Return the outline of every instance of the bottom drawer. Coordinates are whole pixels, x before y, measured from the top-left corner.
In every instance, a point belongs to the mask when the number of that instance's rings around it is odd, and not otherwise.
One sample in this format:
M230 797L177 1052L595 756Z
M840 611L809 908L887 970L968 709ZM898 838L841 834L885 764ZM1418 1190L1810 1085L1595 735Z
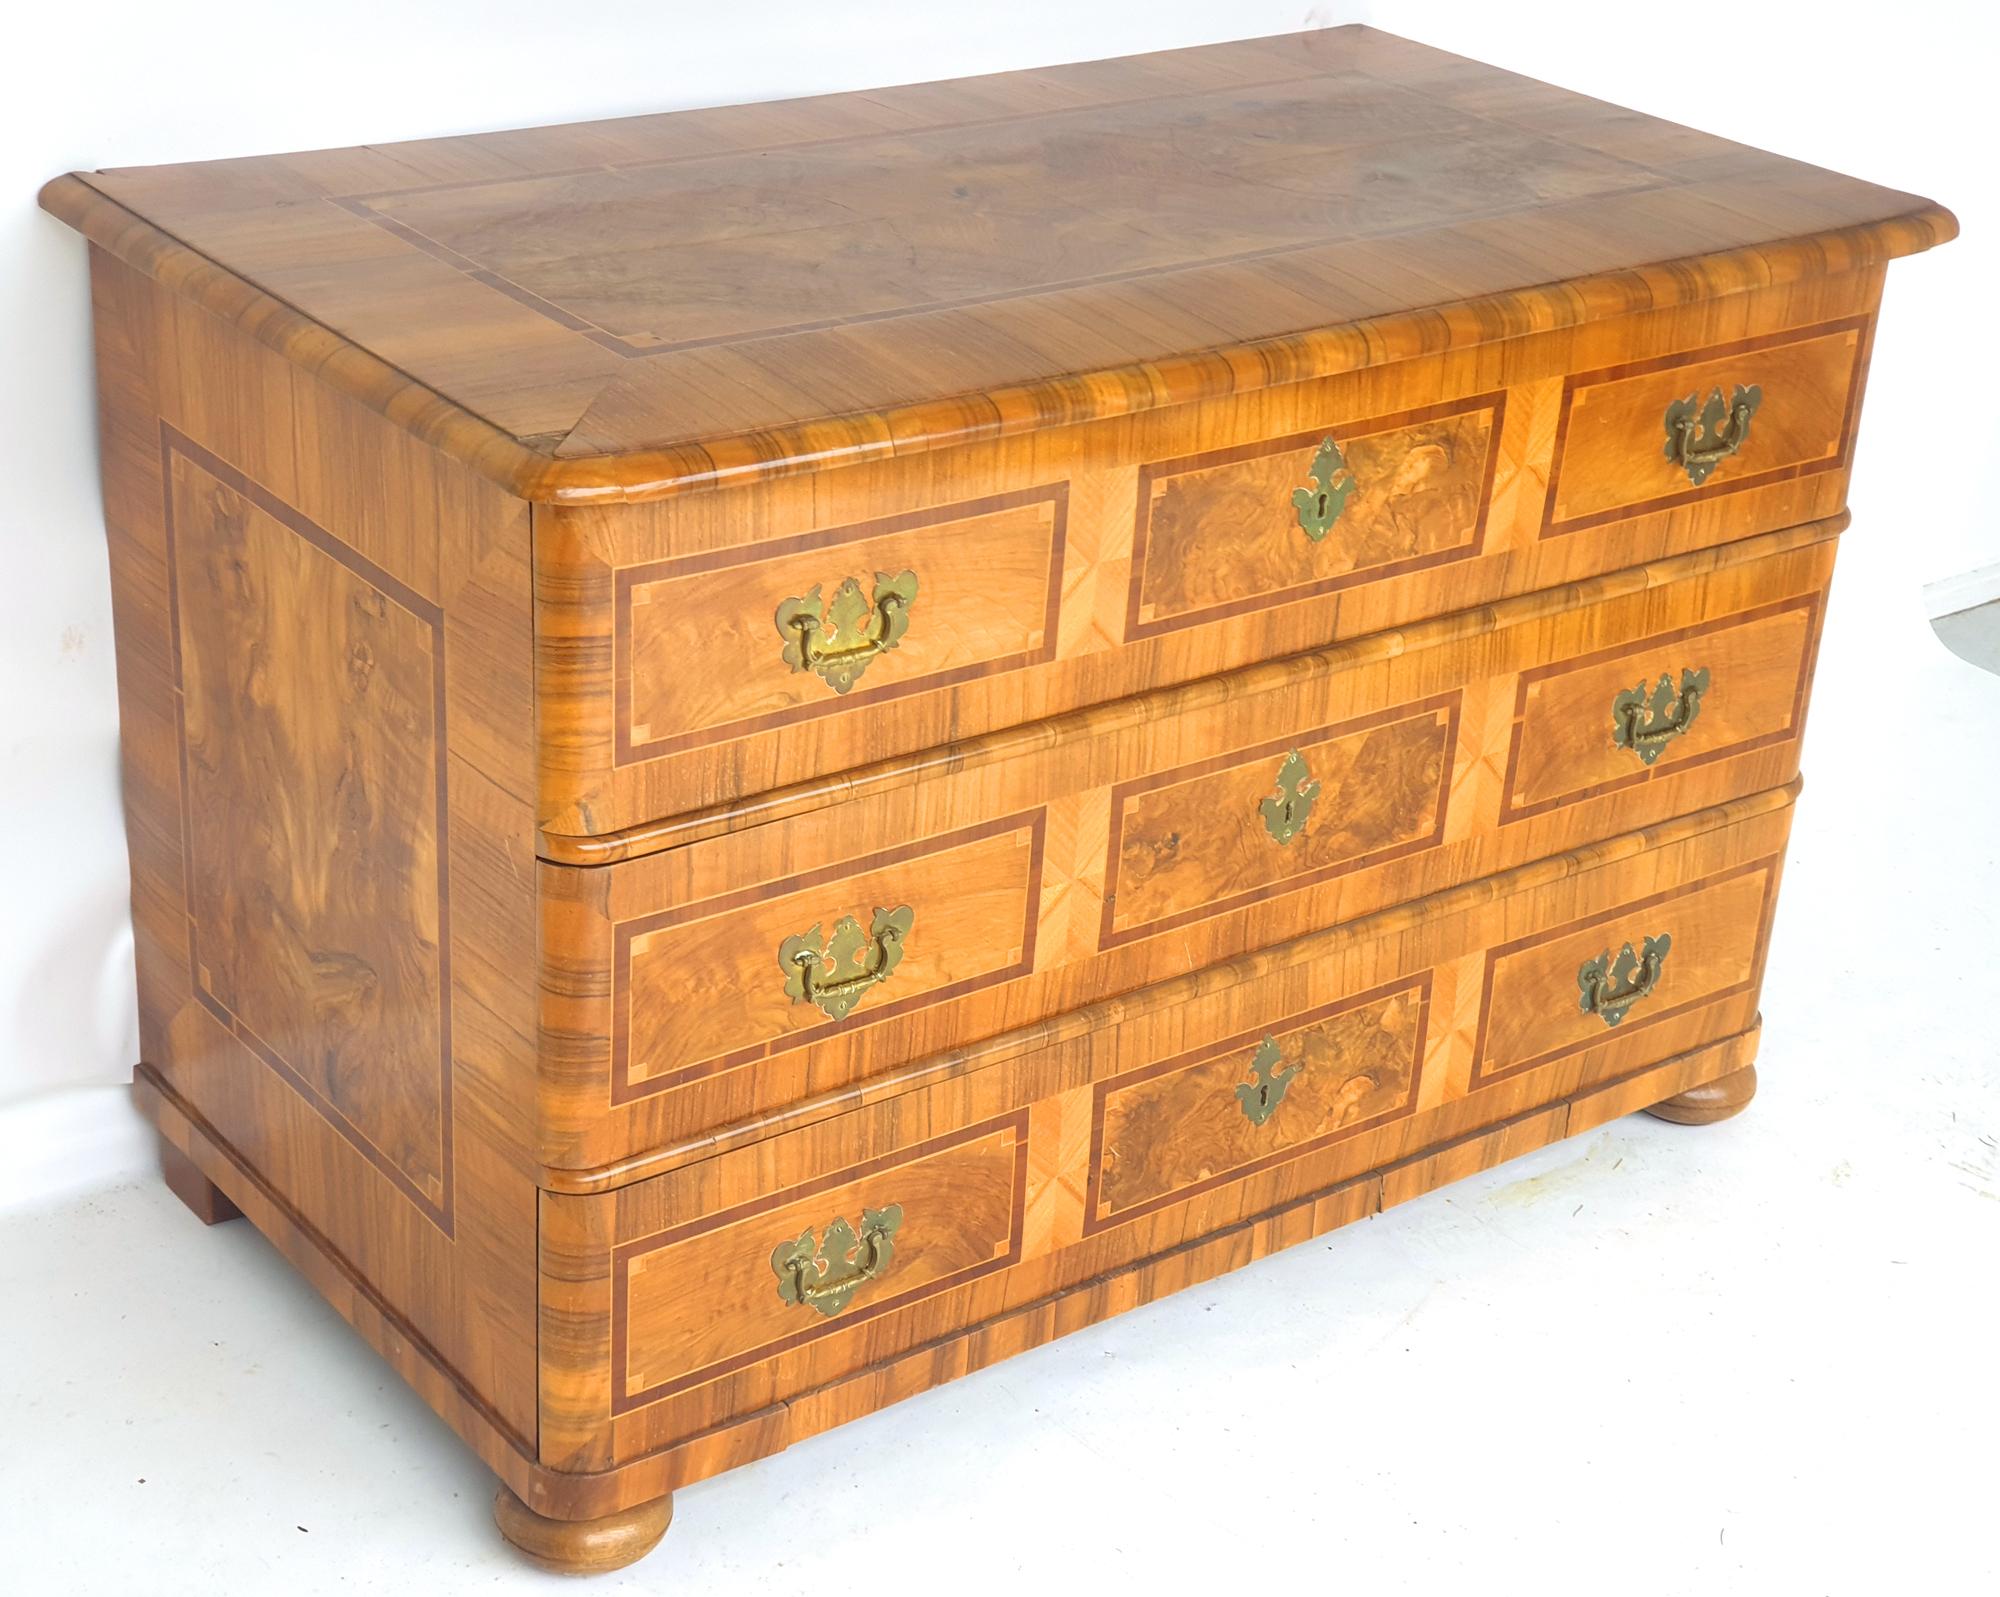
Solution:
M659 1173L610 1190L542 1195L542 1458L557 1470L598 1471L637 1464L661 1490L779 1445L805 1421L801 1394L844 1390L843 1419L980 1363L981 1331L1044 1306L1037 1341L1130 1304L1105 1282L1152 1280L1147 1296L1173 1288L1175 1250L1273 1215L1271 1247L1361 1215L1506 1155L1583 1128L1574 1106L1591 1101L1590 1125L1703 1078L1638 1074L1687 1056L1719 1074L1728 1051L1694 1052L1751 1031L1793 795L1784 788L1521 868L1027 1028L941 1062L872 1102L852 1093L805 1106L782 1129L745 1127Z

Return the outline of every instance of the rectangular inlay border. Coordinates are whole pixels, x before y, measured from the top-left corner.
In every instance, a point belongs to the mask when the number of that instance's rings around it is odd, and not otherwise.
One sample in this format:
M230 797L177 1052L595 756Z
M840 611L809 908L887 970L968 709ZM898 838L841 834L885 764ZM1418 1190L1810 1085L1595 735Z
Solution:
M1455 689L1426 699L1267 741L1127 781L1112 788L1098 947L1104 951L1319 884L1337 877L1436 848L1444 838L1463 690ZM1441 763L1432 830L1427 834L1203 903L1142 924L1120 928L1115 925L1126 804L1138 795L1265 759L1281 758L1292 749L1304 750L1389 725L1432 719L1444 716Z
M1340 422L1283 437L1142 464L1137 474L1133 545L1123 641L1129 643L1475 557L1483 550L1497 465L1507 394L1501 390L1415 409ZM1477 517L1464 542L1437 550L1150 620L1141 616L1148 553L1153 483L1160 479L1313 446L1332 432L1343 439L1359 438L1486 410L1491 414Z
M1069 486L1067 480L763 542L616 568L614 575L613 624L614 767L620 767L1045 663L1055 658L1066 542ZM1039 503L1051 506L1049 563L1041 648L933 672L902 682L855 690L820 701L635 743L633 739L632 594L640 586L785 558L841 545L990 515ZM772 660L777 661L781 644L773 630Z
M443 611L437 606L163 419L159 425L172 680L182 816L182 864L188 883L195 877L190 820L191 790L187 741L172 463L177 455L247 501L428 627L432 635L438 917L440 1198L435 1200L292 1065L206 987L198 947L199 928L190 908L187 917L190 985L196 1003L286 1084L448 1238L454 1231L453 1089L451 1007L448 764L446 725L446 644Z
M1083 1236L1100 1233L1320 1151L1362 1133L1413 1115L1419 1101L1431 1006L1434 971L1428 969L1357 994L1347 996L1103 1080L1094 1089L1091 1110L1091 1137L1082 1228ZM1157 1077L1205 1064L1226 1054L1253 1049L1266 1034L1282 1037L1407 992L1417 995L1418 1011L1406 1100L1393 1108L1219 1172L1115 1212L1104 1211L1102 1187L1106 1115L1111 1095ZM1218 1105L1218 1112L1239 1113L1233 1102Z
M1525 670L1519 675L1499 821L1504 826L1656 780L1670 780L1678 773L1799 739L1802 735L1807 701L1822 631L1824 590L1814 591L1708 621L1616 645L1586 655ZM1647 649L1663 649L1701 637L1731 630L1800 609L1809 611L1807 644L1803 651L1786 726L1695 755L1677 757L1668 764L1643 765L1626 775L1524 805L1517 802L1519 763L1525 732L1530 687L1536 682L1589 669ZM1610 706L1607 701L1605 736L1610 737Z
M1873 316L1861 315L1566 376L1563 385L1540 536L1546 539L1788 481L1846 468L1850 462L1861 393L1871 352ZM1834 456L1723 479L1714 486L1693 487L1557 522L1554 517L1566 455L1574 398L1577 389L1801 343L1853 330L1859 331L1845 396L1839 445ZM1664 423L1657 444L1665 445Z
M621 1415L799 1348L1013 1266L1022 1257L1028 1168L1030 1110L1023 1109L857 1164L657 1233L616 1245L611 1254L612 1306L610 1336L613 1415ZM1014 1138L1014 1162L1007 1246L1001 1254L908 1290L854 1306L789 1336L766 1342L634 1392L626 1389L630 1352L630 1270L635 1259L710 1231L726 1228L816 1195L1010 1131Z
M1047 813L1038 808L811 870L613 924L611 1102L621 1106L727 1070L810 1045L837 1032L850 1032L1016 979L1033 971L1039 927ZM776 897L857 876L1019 830L1027 832L1029 850L1019 957L1005 966L928 991L858 1009L842 1020L830 1020L634 1081L631 1077L632 942L639 936Z
M1783 857L1775 854L1550 928L1542 929L1486 950L1479 1010L1468 1093L1600 1046L1756 988L1761 982L1777 898L1776 886ZM1487 1044L1497 970L1502 959L1543 943L1559 940L1592 927L1612 923L1758 872L1766 876L1758 925L1753 940L1750 973L1744 980L1656 1011L1644 1011L1597 1036L1558 1047L1497 1069L1487 1069ZM1576 988L1557 996L1574 1007Z

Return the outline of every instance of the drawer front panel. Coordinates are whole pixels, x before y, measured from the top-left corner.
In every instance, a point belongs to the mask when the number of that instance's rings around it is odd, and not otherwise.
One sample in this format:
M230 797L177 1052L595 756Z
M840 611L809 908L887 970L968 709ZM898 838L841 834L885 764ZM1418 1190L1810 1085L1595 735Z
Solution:
M839 1027L871 1025L1011 979L1033 967L1044 835L1043 816L1033 812L751 887L620 924L614 958L614 1016L620 1027L614 1084L620 1097L650 1092L755 1061L778 1048L799 1048Z
M1067 499L1061 484L787 539L623 569L618 576L616 606L618 760L627 763L828 716L985 675L1013 671L1049 658L1055 638ZM883 631L885 604L901 607L900 632L890 640ZM893 599L881 599L880 581L913 577ZM803 606L817 606L810 627Z
M965 441L921 455L836 465L796 479L736 484L649 504L542 507L535 514L537 704L544 857L584 865L629 855L665 824L890 761L919 762L984 735L1031 737L1060 717L1835 516L1844 509L1849 441L1879 281L1869 271L1732 296L1728 328L1745 336L1719 346L1713 305L1624 317L1488 344L1475 362L1409 361L1078 426L1057 418L1012 438L975 437L992 418L968 416ZM1743 386L1761 397L1736 450L1703 467L1699 484L1665 455L1667 407ZM817 588L819 613L808 649L796 624ZM1705 422L1689 447L1713 447Z
M1632 646L1602 651L1522 673L1501 819L1509 822L1677 773L1682 770L1799 737L1822 616L1821 595L1813 592L1755 610L1656 635Z
M1475 554L1481 543L1497 458L1504 394L1490 394L1396 416L1334 421L1310 432L1141 466L1125 636L1131 640L1338 590L1357 582L1436 565Z
M1765 860L1567 925L1533 933L1500 946L1487 955L1473 1080L1482 1083L1553 1061L1600 1043L1611 1029L1623 1036L1752 988L1758 979L1775 896L1778 861Z
M653 1402L992 1273L1020 1258L1027 1171L1026 1111L619 1246L613 1260L613 1412Z
M1456 694L1330 727L1310 729L1191 766L1173 768L1114 789L1100 946L1113 947L1339 874L1437 845L1443 832L1459 702Z
M542 867L544 1162L571 1169L614 1163L730 1125L786 1116L808 1098L905 1078L918 1061L1024 1026L1623 831L1789 781L1797 767L1800 686L1834 549L1831 537L1804 529L1774 536L1755 558L1694 557L1702 568L1681 576L1621 575L1617 593L1543 595L1430 640L1411 634L1200 684L1166 702L1125 706L1104 725L1047 726L987 750L964 744L917 781L839 783L799 811L598 870ZM1698 711L1650 763L1613 742L1613 698L1684 667L1709 672ZM894 931L893 965L877 924Z
M818 1402L856 1372L910 1354L912 1373L957 1333L1011 1316L1049 1314L1052 1296L1151 1258L1170 1274L1190 1246L1323 1198L1347 1220L1425 1188L1425 1170L1465 1174L1535 1141L1482 1141L1488 1127L1566 1126L1567 1105L1754 1028L1768 907L1791 820L1790 791L1778 789L1546 860L1117 1000L1028 1026L880 1096L844 1095L817 1119L721 1139L605 1190L543 1196L545 1456L596 1468L707 1435L733 1418ZM1578 964L1619 942L1668 932L1674 939L1660 981L1616 1026L1576 1013ZM801 1245L813 1264L821 1303L801 1303L780 1276ZM1624 1110L1679 1090L1670 1070L1651 1098L1637 1085ZM868 1238L894 1205L886 1259ZM1100 1313L1144 1300L1112 1297Z
M1084 1229L1091 1232L1327 1145L1415 1111L1429 1014L1430 971L1381 990L1335 1001L1321 1009L1233 1037L1223 1045L1152 1065L1100 1085L1093 1108L1093 1145Z
M1564 534L1703 497L1715 498L1794 477L1845 468L1863 379L1869 323L1857 317L1814 329L1759 337L1682 356L1630 364L1574 376L1566 385L1545 534ZM1668 455L1670 408L1681 404L1693 415L1684 461ZM1740 439L1730 413L1740 389L1759 394ZM1716 392L1723 398L1705 426L1700 411Z

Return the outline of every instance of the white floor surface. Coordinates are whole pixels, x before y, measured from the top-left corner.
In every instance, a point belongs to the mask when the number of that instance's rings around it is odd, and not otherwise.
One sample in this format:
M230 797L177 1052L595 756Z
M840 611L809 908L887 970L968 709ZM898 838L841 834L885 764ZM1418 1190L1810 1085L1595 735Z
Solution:
M1699 1130L1632 1117L685 1491L660 1551L594 1591L683 1593L1198 1592L1958 1593L1995 1591L2000 1232L2000 681L1946 653L1916 610L1884 617L1891 548L1856 530L1844 547L1806 751L1807 777L1765 990L1761 1097L1735 1122ZM513 1593L557 1588L504 1549L487 1518L491 1477L245 1223L204 1231L153 1181L0 1216L0 1592L79 1594Z

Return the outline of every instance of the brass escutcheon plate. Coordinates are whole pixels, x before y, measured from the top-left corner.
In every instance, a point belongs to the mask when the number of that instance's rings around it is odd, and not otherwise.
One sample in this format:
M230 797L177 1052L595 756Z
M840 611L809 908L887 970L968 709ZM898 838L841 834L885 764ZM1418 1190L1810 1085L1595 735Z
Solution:
M918 589L916 573L907 570L893 575L877 572L871 600L852 576L841 581L830 604L823 604L818 584L803 596L785 599L774 613L774 624L784 643L780 656L794 672L812 671L840 694L848 693L875 659L897 647L907 632Z
M1649 694L1645 681L1616 695L1611 706L1614 745L1632 750L1645 765L1652 766L1672 741L1688 732L1695 721L1710 685L1710 671L1704 667L1684 669L1677 689L1670 674L1662 674Z
M1275 777L1276 794L1261 801L1259 811L1268 834L1281 845L1288 844L1307 827L1313 805L1321 790L1321 783L1312 777L1301 751L1294 749L1285 757Z
M832 1020L844 1019L872 987L887 980L901 961L914 920L914 910L906 904L893 909L878 907L866 934L854 916L843 916L835 923L832 936L822 941L822 927L816 924L806 932L783 939L776 958L785 977L785 991L794 1003L811 1002Z
M1598 1015L1609 1028L1619 1025L1636 1002L1650 995L1659 983L1672 942L1670 933L1644 937L1642 950L1636 954L1630 942L1624 944L1615 960L1608 949L1579 968L1578 979L1580 1012Z
M1294 490L1292 501L1299 526L1311 542L1322 542L1340 517L1357 484L1335 439L1329 434L1319 446L1309 471L1312 486Z
M859 1233L843 1216L837 1216L818 1238L810 1227L797 1238L781 1243L770 1256L780 1300L800 1304L831 1318L847 1306L861 1286L884 1275L893 1263L893 1238L903 1222L902 1206L893 1203L879 1209L864 1209Z

